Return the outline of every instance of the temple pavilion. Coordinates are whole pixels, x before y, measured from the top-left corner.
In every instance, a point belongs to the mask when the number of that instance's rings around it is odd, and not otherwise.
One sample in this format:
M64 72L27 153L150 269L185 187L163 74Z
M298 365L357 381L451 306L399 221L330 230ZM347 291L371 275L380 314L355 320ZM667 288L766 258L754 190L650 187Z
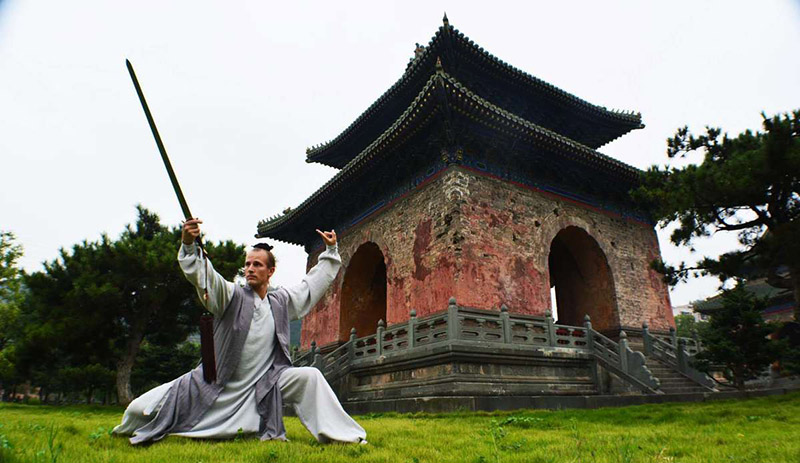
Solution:
M326 295L303 321L301 346L306 350L312 341L331 350L353 338L373 334L382 327L405 323L412 315L420 319L447 311L453 297L459 306L528 317L552 317L554 323L581 327L588 315L596 331L617 340L619 332L640 333L644 322L654 332L666 332L674 325L667 288L649 264L661 254L652 221L632 204L628 193L637 183L641 171L598 151L603 145L643 126L640 113L607 109L584 100L508 64L487 51L450 25L447 16L428 44L419 47L398 80L333 140L307 149L307 161L337 168L337 174L298 206L258 223L257 236L305 246L310 268L323 248L314 229L336 229L344 267Z

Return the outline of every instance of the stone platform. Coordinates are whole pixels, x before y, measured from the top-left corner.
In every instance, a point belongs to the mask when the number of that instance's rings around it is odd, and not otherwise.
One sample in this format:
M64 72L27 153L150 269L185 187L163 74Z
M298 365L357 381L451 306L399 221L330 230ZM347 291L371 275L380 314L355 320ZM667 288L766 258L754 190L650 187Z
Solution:
M391 412L404 413L415 413L419 412L432 413L471 411L519 410L524 409L592 409L608 407L619 407L635 405L681 402L703 402L719 400L741 399L786 394L800 390L800 388L776 388L755 390L693 393L616 395L536 396L435 396L401 399L347 402L342 405L350 414L383 413Z

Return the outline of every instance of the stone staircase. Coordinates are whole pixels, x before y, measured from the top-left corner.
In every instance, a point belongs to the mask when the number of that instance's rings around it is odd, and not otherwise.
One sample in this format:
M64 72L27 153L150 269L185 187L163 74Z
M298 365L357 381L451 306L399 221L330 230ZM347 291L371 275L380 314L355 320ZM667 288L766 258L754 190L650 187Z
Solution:
M660 380L660 390L666 394L698 393L699 392L710 392L710 390L685 376L671 367L651 357L646 360L646 365L653 375Z

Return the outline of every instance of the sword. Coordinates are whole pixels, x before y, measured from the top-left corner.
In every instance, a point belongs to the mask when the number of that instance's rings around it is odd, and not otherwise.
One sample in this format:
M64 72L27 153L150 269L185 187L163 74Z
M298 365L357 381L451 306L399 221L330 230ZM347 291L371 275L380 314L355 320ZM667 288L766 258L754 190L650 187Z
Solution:
M143 93L131 63L126 58L126 65L152 132L174 190L185 218L188 220L193 218L178 181ZM216 367L213 334L213 316L207 312L200 319L201 351L204 380L208 383L216 382ZM208 258L200 236L195 239L204 259ZM206 300L208 296L206 284L205 294Z

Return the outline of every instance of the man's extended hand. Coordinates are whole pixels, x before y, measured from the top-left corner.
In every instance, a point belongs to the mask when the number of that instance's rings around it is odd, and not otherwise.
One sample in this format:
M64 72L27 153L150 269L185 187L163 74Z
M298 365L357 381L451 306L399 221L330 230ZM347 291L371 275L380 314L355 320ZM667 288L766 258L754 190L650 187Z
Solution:
M324 232L318 229L315 231L320 235L326 246L331 246L336 245L337 241L335 230L331 230L330 232Z
M182 232L182 242L188 245L193 243L200 235L200 229L199 224L204 223L199 219L189 219L184 222Z

